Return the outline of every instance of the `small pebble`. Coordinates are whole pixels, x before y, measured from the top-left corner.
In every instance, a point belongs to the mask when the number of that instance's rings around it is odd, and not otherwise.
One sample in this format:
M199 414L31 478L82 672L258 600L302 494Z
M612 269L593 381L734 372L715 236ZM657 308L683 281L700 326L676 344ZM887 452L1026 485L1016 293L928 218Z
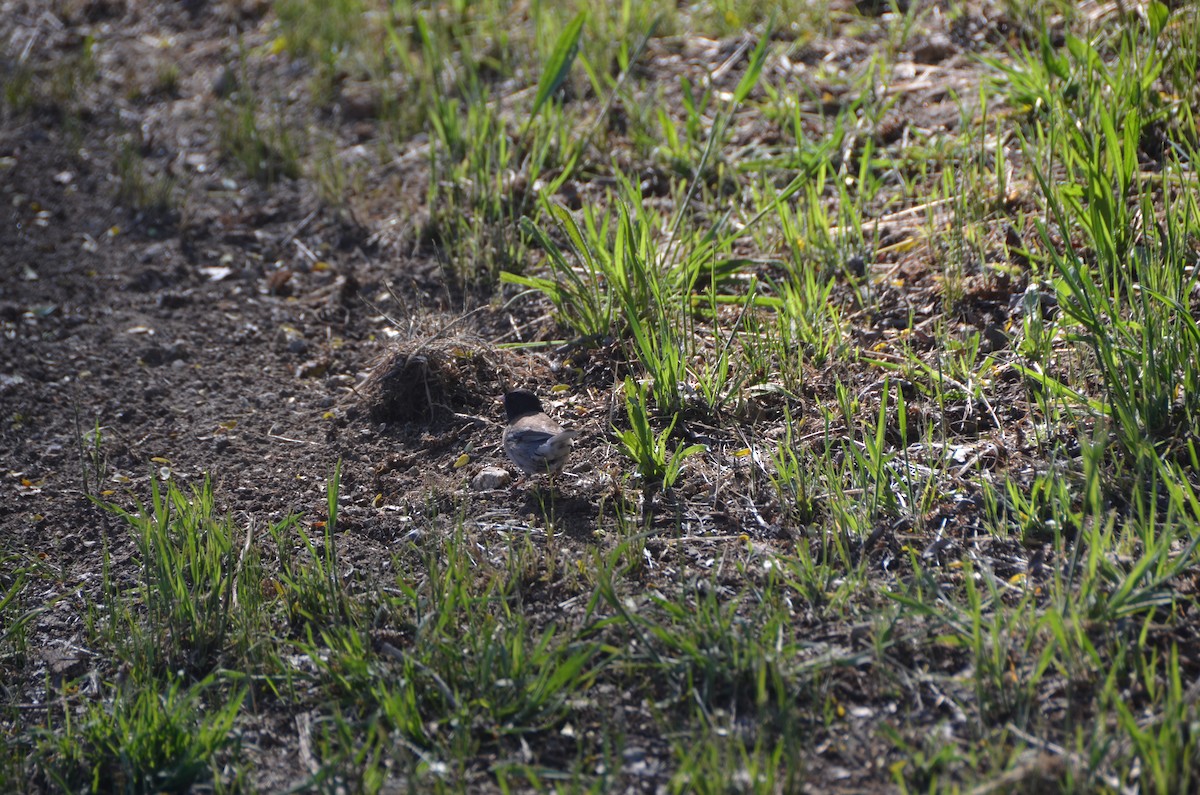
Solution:
M496 467L486 467L473 477L471 482L472 490L477 491L487 491L507 487L511 482L512 478L510 473L505 469Z

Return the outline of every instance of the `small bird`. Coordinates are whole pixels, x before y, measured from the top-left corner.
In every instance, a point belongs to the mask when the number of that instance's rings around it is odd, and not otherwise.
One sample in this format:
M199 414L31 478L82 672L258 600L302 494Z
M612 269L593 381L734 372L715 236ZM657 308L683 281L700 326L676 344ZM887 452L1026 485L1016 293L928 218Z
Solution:
M503 436L503 448L510 460L526 473L532 475L542 473L552 475L562 470L572 448L572 441L578 433L565 430L544 413L540 400L531 392L524 390L516 390L505 393L504 402L508 423Z

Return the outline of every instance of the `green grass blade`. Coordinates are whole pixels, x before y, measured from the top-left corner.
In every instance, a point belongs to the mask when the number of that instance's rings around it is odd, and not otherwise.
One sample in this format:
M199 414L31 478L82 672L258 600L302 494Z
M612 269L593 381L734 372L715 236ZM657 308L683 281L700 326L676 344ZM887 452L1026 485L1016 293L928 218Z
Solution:
M561 33L541 75L530 116L525 125L526 129L536 118L547 101L565 80L578 52L581 35L586 16L586 12L580 12Z

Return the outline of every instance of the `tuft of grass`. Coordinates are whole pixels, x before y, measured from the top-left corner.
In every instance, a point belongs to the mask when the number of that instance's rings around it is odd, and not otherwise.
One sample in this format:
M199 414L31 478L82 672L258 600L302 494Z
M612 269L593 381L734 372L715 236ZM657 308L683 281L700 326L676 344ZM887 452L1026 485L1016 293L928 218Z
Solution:
M326 630L355 626L359 619L352 600L347 599L340 575L337 547L337 520L340 491L341 465L339 461L327 486L327 519L313 523L313 529L319 532L319 536L306 532L297 516L290 516L269 528L278 556L278 578L271 583L286 604L291 633L299 637L318 635ZM299 557L296 553L292 530L299 541Z
M148 174L147 164L133 141L126 141L119 151L116 163L117 189L116 200L135 210L158 216L164 216L174 211L178 204L176 186L173 180L163 175L152 176Z
M1056 152L1055 162L1029 158L1046 202L1047 220L1037 225L1057 287L1059 303L1075 326L1067 331L1073 341L1089 350L1104 385L1103 402L1083 401L1082 409L1099 413L1111 421L1124 448L1136 456L1145 445L1171 455L1175 440L1194 438L1200 431L1200 370L1192 354L1200 341L1200 330L1188 306L1196 282L1195 255L1183 241L1200 230L1200 209L1193 191L1168 191L1161 197L1162 223L1145 222L1157 213L1152 182L1185 184L1194 181L1179 148L1164 151L1160 172L1151 181L1139 168L1143 135L1150 125L1165 122L1169 111L1158 104L1150 88L1164 67L1155 45L1162 27L1152 21L1150 33L1129 29L1119 41L1122 69L1109 69L1096 48L1081 39L1069 38L1067 56L1055 56L1044 47L1040 61L1028 55L1021 67L1010 67L1011 84L1065 81L1068 88L1042 98L1047 118L1034 121L1026 148ZM1069 399L1079 393L1033 366L1021 370L1054 393ZM1053 245L1059 230L1080 229L1087 256L1078 248ZM1067 173L1065 181L1052 173L1059 167ZM1082 118L1079 107L1091 109Z
M148 793L185 790L212 781L221 753L236 743L230 732L242 707L245 691L224 694L215 708L208 707L204 698L215 686L210 678L189 686L170 677L163 680L142 681L135 679L124 685L106 685L78 717L66 711L55 717L62 722L57 732L52 724L39 732L42 737L31 759L32 769L47 784L64 791Z
M279 28L279 39L276 45L297 56L312 57L332 71L338 66L339 60L355 49L355 45L361 43L367 24L365 13L368 7L360 0L278 0L273 5Z
M24 660L27 650L27 632L29 627L46 608L41 606L30 608L28 590L32 576L38 574L35 566L21 564L21 556L0 549L0 569L4 570L0 577L0 671Z
M33 69L27 65L22 64L15 67L8 67L4 76L4 88L3 92L4 104L13 115L20 115L26 113L33 108L36 102L35 87L35 77Z
M702 452L705 448L701 444L679 445L668 454L668 443L678 419L676 414L664 429L656 435L650 426L645 387L627 377L624 383L625 406L630 425L630 430L614 430L627 456L636 464L639 475L648 483L659 483L665 489L670 489L678 479L682 471L683 462L689 457Z
M263 122L258 111L257 100L243 79L243 86L236 97L224 103L218 113L218 146L223 158L237 163L248 177L268 186L283 178L295 179L301 176L300 157L301 150L297 133L288 127L283 119L278 119L272 124Z
M143 619L116 595L116 584L105 578L105 589L111 593L109 620L104 630L107 642L124 649L137 664L153 671L165 669L205 674L219 664L233 621L233 596L239 574L232 521L216 515L210 481L192 489L190 497L169 480L164 491L156 479L151 479L151 502L147 505L140 504L133 512L108 503L104 506L127 521L140 558L141 575L140 592L145 612Z

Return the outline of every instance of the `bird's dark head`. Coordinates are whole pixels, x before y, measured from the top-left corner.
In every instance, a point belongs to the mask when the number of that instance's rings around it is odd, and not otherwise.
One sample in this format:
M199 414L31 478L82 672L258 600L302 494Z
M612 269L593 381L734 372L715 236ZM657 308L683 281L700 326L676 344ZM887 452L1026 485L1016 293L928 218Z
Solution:
M543 409L538 397L528 390L515 390L505 393L504 402L507 418L509 422L526 415L541 413Z

